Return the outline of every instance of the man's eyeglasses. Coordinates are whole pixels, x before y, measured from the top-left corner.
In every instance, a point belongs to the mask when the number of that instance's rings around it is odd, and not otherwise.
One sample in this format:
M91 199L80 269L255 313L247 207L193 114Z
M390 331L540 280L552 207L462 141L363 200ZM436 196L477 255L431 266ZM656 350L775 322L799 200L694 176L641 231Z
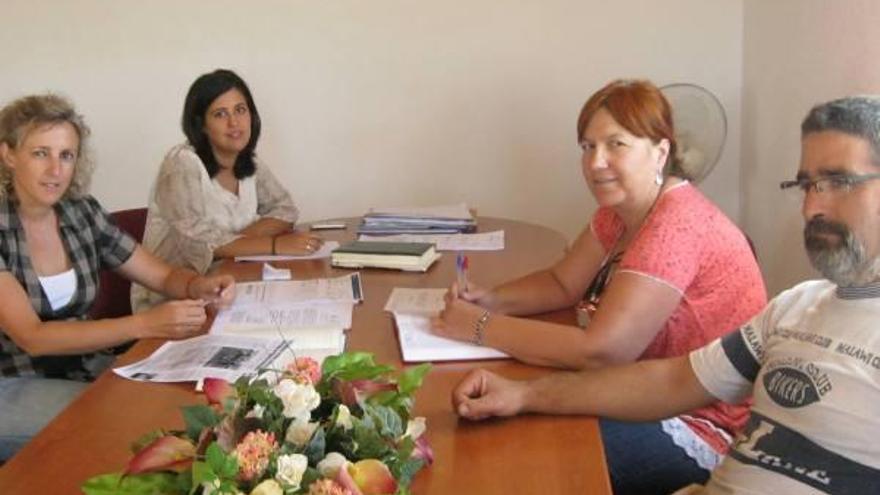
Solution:
M845 193L850 191L854 187L864 182L876 179L880 179L880 173L858 175L842 174L825 176L815 179L801 178L796 180L784 181L780 183L779 187L783 190L790 190L795 187L804 194L811 190L820 193L833 193L840 192Z

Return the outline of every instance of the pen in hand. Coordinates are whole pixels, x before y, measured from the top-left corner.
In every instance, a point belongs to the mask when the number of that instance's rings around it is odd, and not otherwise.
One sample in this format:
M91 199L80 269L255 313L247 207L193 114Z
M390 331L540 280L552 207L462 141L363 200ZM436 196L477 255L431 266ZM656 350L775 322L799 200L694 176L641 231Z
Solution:
M458 288L459 292L467 292L467 283L468 257L459 252L456 258L456 266L457 280Z

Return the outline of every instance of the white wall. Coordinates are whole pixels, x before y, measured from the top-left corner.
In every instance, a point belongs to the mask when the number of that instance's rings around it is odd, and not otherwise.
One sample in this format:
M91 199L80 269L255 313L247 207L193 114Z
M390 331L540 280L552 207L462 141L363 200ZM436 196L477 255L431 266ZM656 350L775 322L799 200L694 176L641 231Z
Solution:
M717 94L727 108L731 131L720 166L703 187L735 219L739 213L739 171L743 0L618 0L544 0L537 2L482 0L436 2L393 0L270 0L104 1L4 0L0 46L5 46L0 89L1 100L50 89L70 96L92 125L99 166L92 192L110 209L144 205L153 176L166 149L183 139L178 125L184 94L195 76L220 66L235 69L250 83L264 121L264 135L257 150L292 191L306 219L360 214L371 206L465 201L484 214L524 219L552 226L571 236L579 230L594 207L580 175L574 127L578 111L589 94L614 77L649 77L659 84L684 81L702 84Z
M808 262L802 246L802 225L798 201L786 200L777 187L779 182L794 177L798 165L800 149L799 124L813 104L852 94L880 93L880 3L875 0L748 0L745 4L743 125L743 206L745 226L756 244L769 291L775 293L801 280L816 277Z

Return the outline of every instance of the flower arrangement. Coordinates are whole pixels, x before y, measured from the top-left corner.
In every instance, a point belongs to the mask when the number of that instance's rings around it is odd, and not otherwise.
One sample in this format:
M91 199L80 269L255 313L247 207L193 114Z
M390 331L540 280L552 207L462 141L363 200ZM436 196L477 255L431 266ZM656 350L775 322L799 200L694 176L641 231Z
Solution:
M321 367L311 358L297 358L283 370L265 372L257 377L243 377L233 384L217 379L205 379L204 390L209 404L182 407L186 431L156 431L145 436L132 445L135 453L124 472L97 476L86 481L82 487L86 495L125 494L278 495L352 495L407 494L411 478L424 466L431 463L434 457L425 437L425 418L412 418L413 394L419 387L430 365L417 366L395 374L395 368L375 363L371 353L346 353L326 358Z

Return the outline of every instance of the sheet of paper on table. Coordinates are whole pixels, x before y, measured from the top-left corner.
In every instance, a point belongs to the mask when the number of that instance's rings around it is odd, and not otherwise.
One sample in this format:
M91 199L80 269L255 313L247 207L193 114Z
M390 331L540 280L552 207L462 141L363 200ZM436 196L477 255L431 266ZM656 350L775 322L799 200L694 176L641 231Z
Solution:
M334 278L326 278L306 280L280 281L264 281L240 283L236 285L236 296L232 307L238 307L248 305L264 305L327 302L344 302L357 303L363 299L363 292L360 275L358 272Z
M384 308L393 313L397 329L402 358L404 362L469 360L506 358L510 356L498 350L469 343L445 338L434 334L430 330L430 318L438 314L444 305L443 299L446 289L420 289L394 288Z
M244 375L258 372L259 370L272 367L281 359L287 347L281 339L271 339L229 335L215 335L209 334L180 341L170 341L164 344L146 359L113 370L116 374L132 380L150 382L169 382L198 381L208 377L219 378L232 382Z

